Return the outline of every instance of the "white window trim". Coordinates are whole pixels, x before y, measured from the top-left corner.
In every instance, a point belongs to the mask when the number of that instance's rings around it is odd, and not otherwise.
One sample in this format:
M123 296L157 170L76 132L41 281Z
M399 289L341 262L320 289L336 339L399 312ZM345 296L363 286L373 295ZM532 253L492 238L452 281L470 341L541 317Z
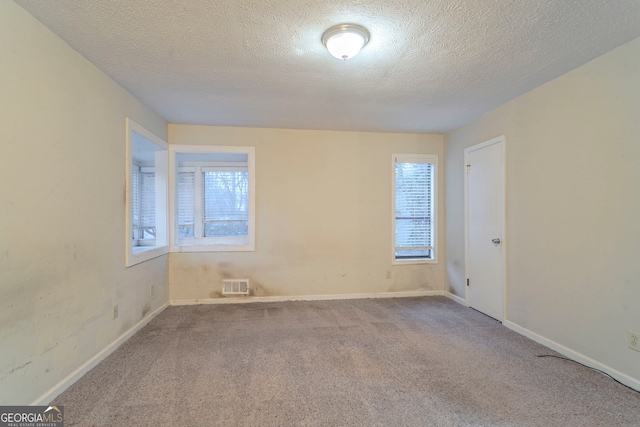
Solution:
M168 236L168 205L167 201L168 193L168 150L169 144L129 118L126 118L126 149L125 186L126 190L125 209L125 266L129 267L163 255L169 253ZM132 230L131 181L133 161L132 146L132 131L137 133L163 149L156 154L156 163L155 167L156 179L156 223L156 246L133 246ZM157 209L163 205L165 209Z
M255 151L255 147L243 146L210 146L188 145L169 145L169 170L170 182L169 186L170 230L171 252L224 252L255 251ZM182 153L238 153L247 154L247 166L249 184L248 201L249 206L248 219L248 238L239 243L235 243L233 238L227 240L223 243L204 243L198 239L192 244L180 243L177 234L177 202L176 198L177 166L176 161L177 155ZM237 166L237 163L226 163L225 166Z
M391 212L391 265L431 264L438 264L438 216L437 214L439 205L438 192L438 177L439 173L438 162L438 155L432 154L392 154L391 181L391 191L392 195ZM409 160L415 160L416 163L430 163L434 165L433 176L432 208L433 228L432 232L433 244L432 252L433 254L433 259L410 259L398 260L395 256L395 249L396 245L395 238L395 206L396 202L395 197L395 165L398 159Z

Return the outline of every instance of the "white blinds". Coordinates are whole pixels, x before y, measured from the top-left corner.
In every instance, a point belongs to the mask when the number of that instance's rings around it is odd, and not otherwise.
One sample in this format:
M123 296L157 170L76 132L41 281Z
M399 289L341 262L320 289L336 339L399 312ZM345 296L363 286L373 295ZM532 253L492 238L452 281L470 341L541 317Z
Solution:
M153 168L141 168L134 165L132 168L131 191L132 217L132 239L136 241L141 240L155 239L155 173L147 171Z
M140 188L140 223L139 221L140 232L139 239L155 239L155 172L139 172Z
M248 236L248 171L244 168L235 170L219 168L203 168L203 232L205 237Z
M137 240L138 239L140 220L140 191L139 168L135 166L132 169L131 190L132 198L131 196L132 214L132 240Z
M178 172L177 192L178 230L179 238L194 238L195 210L195 172L190 171L186 172Z
M432 248L432 231L433 227L432 208L432 198L433 164L407 161L397 159L395 166L395 250L397 259L408 258L431 258Z

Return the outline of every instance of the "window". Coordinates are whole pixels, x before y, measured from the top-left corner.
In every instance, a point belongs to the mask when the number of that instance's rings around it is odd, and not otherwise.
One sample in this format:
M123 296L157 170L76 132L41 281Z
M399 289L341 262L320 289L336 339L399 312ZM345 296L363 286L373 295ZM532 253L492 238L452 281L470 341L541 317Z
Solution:
M394 208L393 225L393 264L428 262L435 262L436 232L435 204L436 198L437 156L433 155L393 155L393 204Z
M133 212L132 221L132 244L134 247L141 246L155 246L156 242L155 186L155 166L148 167L140 166L138 162L134 161L132 165L132 187L131 191L132 197L132 208Z
M168 252L167 235L167 208L168 146L165 142L128 118L126 122L127 130L126 229L126 265L130 266L158 256Z
M173 170L173 184L172 201L173 223L172 230L174 251L251 251L255 249L254 230L255 226L254 201L254 147L231 147L171 146L171 162Z

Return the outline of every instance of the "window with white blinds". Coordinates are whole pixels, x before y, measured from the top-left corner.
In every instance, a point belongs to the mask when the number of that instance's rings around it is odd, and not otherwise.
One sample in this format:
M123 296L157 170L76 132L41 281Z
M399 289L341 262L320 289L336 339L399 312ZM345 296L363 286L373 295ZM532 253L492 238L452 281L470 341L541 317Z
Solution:
M126 243L125 264L129 267L167 253L169 249L168 242L168 156L168 147L167 143L127 117L126 121L127 135L126 143L127 147L126 166L127 170L126 213L126 229L125 233Z
M175 173L175 191L173 195L174 229L174 250L185 251L231 251L254 250L254 222L253 203L254 199L253 180L253 147L205 147L177 146L170 149Z
M195 170L191 171L182 171L178 173L177 188L177 204L178 236L180 239L185 238L194 238L195 212Z
M135 165L132 166L131 183L131 209L132 213L131 230L131 237L133 246L137 246L138 242L137 242L139 234L140 222L140 168Z
M140 177L140 206L139 210L140 214L139 235L139 244L146 240L150 246L155 245L156 227L155 175L151 168L141 168Z
M394 155L394 216L393 220L394 228L394 261L426 261L435 259L435 216L435 182L437 162L437 157L429 155Z
M132 167L131 187L132 207L132 241L133 246L155 246L156 226L155 173L152 167L141 167L134 165Z

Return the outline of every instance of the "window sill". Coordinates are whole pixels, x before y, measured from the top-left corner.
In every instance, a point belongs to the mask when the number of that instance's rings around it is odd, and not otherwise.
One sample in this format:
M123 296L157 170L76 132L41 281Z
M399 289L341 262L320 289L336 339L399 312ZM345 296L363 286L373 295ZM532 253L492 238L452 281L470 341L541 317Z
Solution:
M221 245L223 244L212 245L194 244L190 245L186 244L171 246L171 252L183 252L187 253L192 252L250 252L255 251L255 245L251 244L245 244Z
M155 246L134 246L136 247L132 247L132 253L134 256L148 251L157 249L157 247Z
M131 247L129 252L127 253L126 262L126 267L130 267L132 266L166 254L169 252L169 246L163 246L159 247L157 246L139 246L135 247Z
M393 259L392 264L393 265L407 265L428 264L438 264L437 260L433 259L411 259L401 260Z

